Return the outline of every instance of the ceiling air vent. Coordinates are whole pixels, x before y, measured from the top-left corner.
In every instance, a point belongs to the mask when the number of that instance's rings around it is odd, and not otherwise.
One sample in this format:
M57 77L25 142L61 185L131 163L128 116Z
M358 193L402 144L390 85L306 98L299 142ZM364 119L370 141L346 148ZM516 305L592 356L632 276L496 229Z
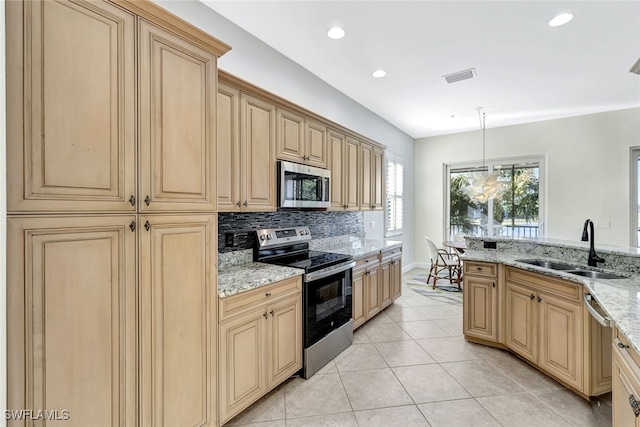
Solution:
M453 83L464 80L473 78L476 74L475 68L471 68L469 69L449 74L443 76L448 84Z
M631 67L630 72L640 75L640 59L638 59L638 61Z

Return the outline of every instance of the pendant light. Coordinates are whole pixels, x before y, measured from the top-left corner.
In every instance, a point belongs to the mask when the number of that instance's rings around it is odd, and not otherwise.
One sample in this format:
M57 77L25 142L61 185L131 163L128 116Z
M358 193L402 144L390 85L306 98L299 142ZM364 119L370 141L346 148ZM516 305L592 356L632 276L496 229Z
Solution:
M486 118L485 113L481 111L483 107L477 107L481 129L482 131L483 153L482 162L482 167L481 171L471 173L469 177L469 185L462 190L473 201L481 203L485 203L489 200L495 198L501 192L502 188L501 184L498 182L499 174L491 173L485 170L486 128L485 124Z

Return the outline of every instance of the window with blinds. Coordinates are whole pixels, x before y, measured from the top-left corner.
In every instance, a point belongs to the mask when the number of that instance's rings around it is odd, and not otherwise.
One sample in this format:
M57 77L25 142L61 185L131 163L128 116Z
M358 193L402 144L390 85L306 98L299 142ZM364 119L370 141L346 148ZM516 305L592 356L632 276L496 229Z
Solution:
M386 190L385 219L385 234L388 236L402 233L403 221L403 166L399 159L387 157Z

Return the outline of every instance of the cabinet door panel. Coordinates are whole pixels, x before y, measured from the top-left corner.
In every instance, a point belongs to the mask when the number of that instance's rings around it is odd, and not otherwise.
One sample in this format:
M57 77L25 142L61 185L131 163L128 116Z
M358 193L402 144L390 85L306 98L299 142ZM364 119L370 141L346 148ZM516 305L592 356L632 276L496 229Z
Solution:
M352 290L353 294L352 299L352 316L354 324L354 329L362 325L366 320L364 304L365 302L365 287L364 272L353 274L352 285Z
M270 347L268 351L270 358L269 369L267 375L267 388L271 389L302 368L302 319L301 296L300 294L285 300L279 304L268 307L271 324L269 330L268 342Z
M345 136L339 133L331 131L329 134L329 168L331 171L331 208L337 210L344 210L345 208L344 189L345 181L344 177L346 169L344 162L345 162Z
M214 256L217 231L215 215L170 216L149 215L140 217L143 224L149 222L149 230L141 229L141 243L142 347L142 424L157 426L212 426L216 424L214 413L216 401L215 390L216 344L217 300Z
M12 184L8 189L8 211L135 211L129 200L135 193L136 174L135 147L135 21L133 16L107 3L97 2L27 1L7 3L7 99L12 107L7 110L8 141L8 175Z
M362 177L361 169L362 167L359 161L359 141L347 137L346 142L344 175L345 183L344 189L345 195L345 202L347 206L347 210L356 210L360 209L360 184Z
M68 410L71 418L63 423L72 426L135 425L137 404L136 385L136 310L135 233L128 228L135 216L116 217L32 218L9 218L8 223L8 241L12 250L8 252L8 367L8 408Z
M240 146L239 133L240 129L239 116L239 91L225 85L218 84L217 119L216 127L217 135L217 174L217 207L219 211L235 211L240 210L241 204L240 185Z
M286 160L301 163L305 155L304 146L304 118L289 111L278 108L277 111L277 159Z
M540 339L538 363L540 367L580 390L582 390L583 384L582 378L583 350L582 323L582 310L581 306L573 304L542 294L540 303Z
M215 139L214 130L216 98L216 56L188 43L170 33L141 20L140 29L140 146L141 169L140 198L150 197L150 204L140 203L142 211L176 210L187 211L215 211L216 206L215 165Z
M248 313L233 320L220 325L220 365L219 369L220 375L219 387L220 391L220 419L222 424L253 403L266 392L266 360L267 356L265 352L266 340L265 333L266 329L265 322L266 310L262 308Z
M537 305L535 292L527 288L521 287L506 281L506 346L517 353L534 363L537 363L537 335L538 331L537 324Z
M494 287L496 280L487 278L479 278L471 275L465 276L464 297L465 312L464 325L464 334L491 341L497 341L497 293ZM517 340L521 340L518 334L514 334ZM517 305L521 299L514 298Z
M392 296L393 300L399 298L402 294L402 263L401 258L397 258L392 261L392 267L391 265L392 271L391 275L392 283Z
M381 309L385 308L392 303L391 295L392 289L391 291L393 277L392 276L392 267L391 262L386 262L381 265L380 269L379 292L379 305Z
M378 272L378 268L370 270L366 278L367 290L367 318L370 318L375 315L380 311L379 298L379 282L380 278Z
M241 146L244 151L243 160L241 175L247 178L244 187L246 194L243 204L246 208L265 211L276 209L276 191L275 142L275 106L244 93L241 96Z
M306 154L307 158L306 163L317 167L326 168L327 166L327 130L326 126L314 121L307 119L305 124L306 142Z
M640 400L640 392L639 379L634 375L618 349L614 345L613 352L613 374L612 391L613 395L612 402L612 410L613 426L618 427L638 427L640 423L639 419L635 415L629 401L630 396L633 396L635 400Z
M372 208L378 210L383 208L384 187L385 183L384 176L383 158L384 152L378 148L374 148L372 154L372 179L371 188L372 194L371 196Z
M371 186L373 174L372 165L372 152L373 148L369 145L365 144L360 144L360 166L361 170L360 179L360 208L363 210L369 210L373 207L372 192L372 188Z

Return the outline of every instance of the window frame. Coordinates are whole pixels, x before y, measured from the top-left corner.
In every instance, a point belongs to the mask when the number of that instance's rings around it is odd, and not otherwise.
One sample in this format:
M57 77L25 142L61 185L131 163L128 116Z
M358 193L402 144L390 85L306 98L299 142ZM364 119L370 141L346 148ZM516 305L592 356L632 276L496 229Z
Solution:
M384 236L387 237L400 235L404 233L404 184L405 180L404 175L405 168L402 158L392 155L387 154L385 157L385 194L384 217ZM395 199L400 199L400 203L402 207L402 217L401 221L402 225L400 228L395 228L389 231L389 224L388 201L391 196ZM390 179L388 171L390 163L402 167L402 187L400 195L396 194L391 195L388 184Z
M495 165L517 164L524 163L531 163L538 162L539 174L538 238L542 238L546 237L546 195L547 182L546 169L547 155L530 155L528 156L522 156L501 158L485 159L484 165L488 172L492 172ZM450 219L450 176L451 170L462 169L467 168L480 170L483 165L482 159L477 161L455 162L443 163L443 235L445 239L449 239L451 230ZM488 217L493 219L493 203L489 203L488 208ZM493 227L488 227L487 234L487 238L495 237L493 233Z

